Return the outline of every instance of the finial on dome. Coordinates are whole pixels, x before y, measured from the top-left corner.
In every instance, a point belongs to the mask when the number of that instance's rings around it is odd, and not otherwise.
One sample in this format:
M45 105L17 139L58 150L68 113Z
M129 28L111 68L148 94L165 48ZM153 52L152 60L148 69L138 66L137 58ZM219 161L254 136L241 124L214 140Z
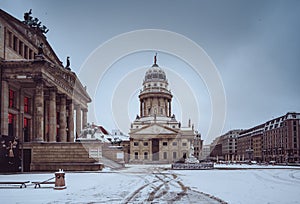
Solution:
M157 52L154 57L154 65L158 64L157 63Z

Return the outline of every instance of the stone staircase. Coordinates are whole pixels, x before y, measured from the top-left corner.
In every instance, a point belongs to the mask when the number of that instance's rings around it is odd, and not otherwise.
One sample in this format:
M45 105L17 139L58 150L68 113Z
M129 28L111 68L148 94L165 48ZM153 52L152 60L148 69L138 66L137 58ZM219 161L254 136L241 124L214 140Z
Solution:
M34 144L31 144L31 160L30 171L56 171L59 169L63 169L67 171L96 171L100 170L104 167L102 163L98 160L94 158L90 158L87 148L80 143L38 143Z

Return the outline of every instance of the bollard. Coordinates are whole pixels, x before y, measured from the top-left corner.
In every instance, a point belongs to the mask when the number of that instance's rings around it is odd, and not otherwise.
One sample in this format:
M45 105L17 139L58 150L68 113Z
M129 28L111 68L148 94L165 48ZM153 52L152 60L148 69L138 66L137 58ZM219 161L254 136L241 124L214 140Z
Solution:
M63 170L61 169L60 168L58 172L55 172L55 185L54 189L57 190L61 190L66 189L65 180L65 174Z

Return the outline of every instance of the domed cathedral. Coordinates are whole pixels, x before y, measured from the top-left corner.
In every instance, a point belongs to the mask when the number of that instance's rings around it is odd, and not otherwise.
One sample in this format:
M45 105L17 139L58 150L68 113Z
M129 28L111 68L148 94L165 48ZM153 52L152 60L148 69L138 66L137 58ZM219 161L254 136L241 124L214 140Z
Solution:
M130 154L129 163L143 163L145 164L150 163L165 164L182 161L191 154L191 149L193 149L194 140L200 137L189 122L188 127L181 127L181 123L177 121L175 116L172 112L172 98L173 96L171 92L168 88L168 81L164 71L157 63L157 54L154 57L154 64L146 72L143 82L143 87L139 94L140 106L140 113L133 122L129 133L130 137Z

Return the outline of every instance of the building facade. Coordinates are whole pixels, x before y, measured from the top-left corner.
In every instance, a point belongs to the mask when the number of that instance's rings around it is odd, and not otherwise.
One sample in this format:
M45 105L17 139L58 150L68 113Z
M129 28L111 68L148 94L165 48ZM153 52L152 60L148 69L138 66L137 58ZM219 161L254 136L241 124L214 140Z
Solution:
M44 142L54 143L59 142L74 142L76 135L79 135L83 127L87 122L88 103L92 102L85 88L71 69L69 59L65 67L55 53L48 42L45 35L47 31L43 25L43 27L31 17L31 11L24 14L24 21L20 21L2 10L0 10L0 52L1 80L0 84L1 94L1 103L0 107L1 117L0 131L2 137L8 136L23 144L21 148L31 150L31 143Z
M131 125L129 134L130 138L130 148L129 163L170 163L185 159L191 153L191 149L194 149L193 144L195 139L197 141L197 151L200 152L202 148L201 135L195 132L194 127L189 121L188 127L181 127L181 123L177 121L174 114L172 114L172 94L170 90L168 90L168 81L165 72L160 68L156 62L156 55L154 58L154 64L147 71L143 83L143 87L139 94L140 106L140 112Z
M201 134L197 132L195 132L196 134L194 138L193 144L194 150L194 157L198 159L199 160L201 160L202 156L201 158L202 154L203 148L203 140L201 138Z
M265 123L264 132L262 138L262 155L263 161L267 162L274 161L278 163L289 163L300 162L300 113L290 112L287 114L269 121Z
M237 140L237 153L238 161L250 160L254 160L255 157L258 161L260 157L261 159L261 151L259 153L259 150L261 150L261 141L260 140L263 133L263 129L264 125L259 125L254 127L247 130L242 131L239 136Z
M300 161L300 143L299 145L300 137L300 113L288 112L287 114L271 120L242 132L238 138L237 151L239 157L243 160L255 160L259 162L293 163L297 162L298 164Z
M236 161L237 159L237 139L241 130L231 130L229 131L223 135L220 136L215 139L210 146L211 151L210 153L210 157L214 159L219 158L216 160L232 161Z
M202 148L201 157L200 155L200 160L205 161L209 160L210 155L211 151L210 149L211 145L203 145Z
M222 153L222 149L221 136L218 137L216 137L210 145L210 146L209 150L210 148L209 160L217 161L222 160L224 160L224 157Z
M225 161L236 161L237 159L237 139L241 130L230 130L225 134L221 136L222 151L222 155L223 155Z

